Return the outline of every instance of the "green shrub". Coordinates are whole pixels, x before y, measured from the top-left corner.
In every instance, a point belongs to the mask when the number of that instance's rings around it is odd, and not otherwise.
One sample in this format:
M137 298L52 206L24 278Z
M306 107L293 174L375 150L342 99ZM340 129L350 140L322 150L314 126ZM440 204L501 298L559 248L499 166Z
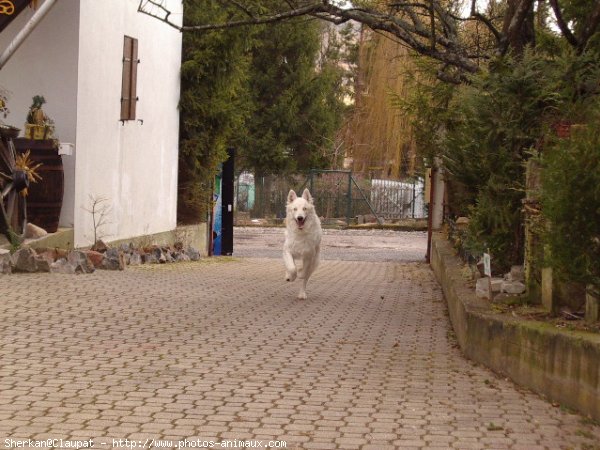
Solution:
M596 289L600 290L600 131L599 126L600 114L595 114L594 118L585 128L578 128L576 132L572 131L571 138L558 141L544 152L542 159L544 169L542 175L542 211L549 223L545 238L549 251L547 263L557 270L559 276L571 281L594 285Z

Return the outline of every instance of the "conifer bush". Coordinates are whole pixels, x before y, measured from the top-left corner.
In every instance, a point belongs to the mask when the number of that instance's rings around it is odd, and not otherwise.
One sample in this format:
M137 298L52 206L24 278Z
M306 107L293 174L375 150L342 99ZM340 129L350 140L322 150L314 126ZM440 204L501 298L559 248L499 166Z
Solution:
M587 125L572 130L570 138L560 140L545 151L542 157L543 168L542 177L542 211L548 222L545 238L549 251L546 256L551 267L555 268L562 279L594 285L596 292L600 292L600 133L599 124L600 114L596 113Z

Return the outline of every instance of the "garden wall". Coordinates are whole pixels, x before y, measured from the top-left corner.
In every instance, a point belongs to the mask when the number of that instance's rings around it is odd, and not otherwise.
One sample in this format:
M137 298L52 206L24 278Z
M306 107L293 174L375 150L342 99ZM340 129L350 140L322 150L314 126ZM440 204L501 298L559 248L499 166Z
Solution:
M551 401L578 411L600 421L600 335L557 328L550 324L524 320L495 313L491 310L489 301L476 298L474 289L467 287L461 270L462 263L445 237L435 233L432 244L431 265L437 279L441 285L447 302L451 321L459 344L464 354L469 358L490 368L499 374L509 377L518 384L533 390Z

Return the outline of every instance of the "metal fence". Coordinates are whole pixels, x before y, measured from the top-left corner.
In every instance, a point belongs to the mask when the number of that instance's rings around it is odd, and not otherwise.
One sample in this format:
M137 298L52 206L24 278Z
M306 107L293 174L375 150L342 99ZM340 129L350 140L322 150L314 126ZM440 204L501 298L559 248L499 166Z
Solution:
M281 220L285 217L285 207L288 191L293 188L300 196L304 188L308 187L315 200L316 211L327 221L343 221L347 223L359 221L392 221L407 218L426 218L424 203L424 188L422 179L406 180L391 180L373 179L363 174L337 170L323 171L314 170L306 174L299 174L287 176L274 176L254 177L251 173L244 172L237 177L235 184L235 211L238 222L248 220L257 222L262 219Z

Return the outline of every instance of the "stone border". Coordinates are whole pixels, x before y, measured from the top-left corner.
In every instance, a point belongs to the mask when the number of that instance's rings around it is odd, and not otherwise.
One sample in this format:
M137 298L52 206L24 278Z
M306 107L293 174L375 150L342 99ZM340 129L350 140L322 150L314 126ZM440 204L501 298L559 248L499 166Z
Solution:
M448 307L451 321L459 344L464 354L471 359L555 402L583 413L600 422L600 335L589 333L559 329L549 324L510 317L493 313L489 301L478 299L473 289L467 287L462 273L462 263L453 248L443 235L435 233L432 241L431 266L438 281L441 285Z
M202 256L207 256L206 222L193 225L181 225L172 230L153 234L117 240L106 239L106 241L113 246L118 246L123 243L132 243L137 246L144 246L152 244L169 246L178 241L185 241L186 246L191 245L199 250ZM23 247L38 248L58 248L66 250L73 250L74 234L72 228L61 228L56 233L52 233L35 240L27 240L23 243ZM7 243L3 245L0 243L0 248L9 249L11 244Z

